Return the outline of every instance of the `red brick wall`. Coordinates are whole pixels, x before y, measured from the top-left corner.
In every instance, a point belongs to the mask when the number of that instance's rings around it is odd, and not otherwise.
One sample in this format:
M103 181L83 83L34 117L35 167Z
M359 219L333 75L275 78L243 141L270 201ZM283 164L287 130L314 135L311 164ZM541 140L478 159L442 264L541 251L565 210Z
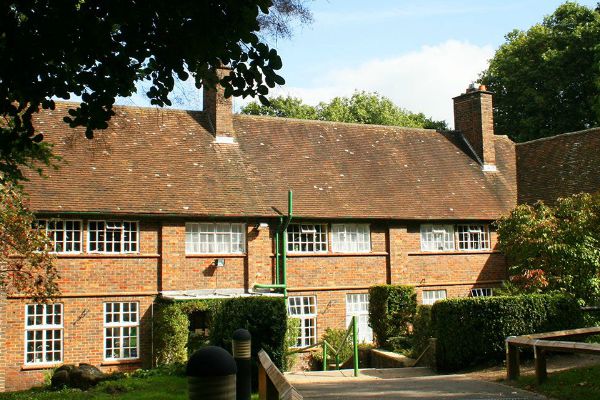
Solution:
M492 94L488 92L478 91L468 92L458 97L454 98L454 107L455 129L462 132L481 160L486 164L495 164L494 132L493 119Z
M8 327L6 319L6 299L3 293L0 292L0 392L5 391L5 386L6 364L7 361L5 345L5 332Z

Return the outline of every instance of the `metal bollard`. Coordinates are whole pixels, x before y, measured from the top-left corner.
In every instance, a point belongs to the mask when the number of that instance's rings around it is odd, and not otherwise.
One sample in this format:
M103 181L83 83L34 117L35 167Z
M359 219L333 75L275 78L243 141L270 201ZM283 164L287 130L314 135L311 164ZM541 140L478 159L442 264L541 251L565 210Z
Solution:
M237 371L236 364L233 358L227 351L220 347L212 346L208 346L200 349L193 353L187 362L186 374L188 378L188 382L189 400L236 400L236 375Z
M232 347L233 355L237 368L236 395L237 400L251 400L251 335L247 329L237 329L232 336Z

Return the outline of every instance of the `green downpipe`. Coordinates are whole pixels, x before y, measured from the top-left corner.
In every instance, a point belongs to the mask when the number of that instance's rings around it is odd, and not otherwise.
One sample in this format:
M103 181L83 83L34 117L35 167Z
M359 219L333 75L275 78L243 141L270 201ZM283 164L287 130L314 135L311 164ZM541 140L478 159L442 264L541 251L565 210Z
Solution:
M287 248L288 244L287 239L287 229L293 217L293 194L292 190L288 190L288 214L287 219L285 225L282 230L283 239L281 268L282 272L282 280L281 282L284 286L284 297L287 298Z
M279 239L280 241L279 235L280 237L279 227L278 227L275 234L275 284L279 284L280 282L280 258L279 260L280 254L280 246Z
M327 344L325 341L323 344L323 371L327 371Z
M359 366L358 351L358 337L357 339L358 331L356 317L357 316L353 316L352 320L353 330L353 346L354 358L353 356L354 376L358 377L359 372L358 370Z

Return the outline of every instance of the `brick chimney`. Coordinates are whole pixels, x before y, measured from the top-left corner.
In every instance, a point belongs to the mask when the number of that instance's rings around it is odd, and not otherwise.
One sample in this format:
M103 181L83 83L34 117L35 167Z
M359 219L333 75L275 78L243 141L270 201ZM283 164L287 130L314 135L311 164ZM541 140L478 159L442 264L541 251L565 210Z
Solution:
M203 109L207 116L210 129L215 137L215 142L222 143L234 143L233 116L233 97L225 98L224 93L224 89L218 82L215 87L211 87L205 84L203 87ZM229 74L232 69L222 66L216 69L217 80L220 80Z
M455 129L462 133L481 163L484 171L496 171L494 139L493 110L492 103L492 93L488 91L484 85L480 85L477 89L474 85L471 85L464 94L453 98L454 102L454 109Z

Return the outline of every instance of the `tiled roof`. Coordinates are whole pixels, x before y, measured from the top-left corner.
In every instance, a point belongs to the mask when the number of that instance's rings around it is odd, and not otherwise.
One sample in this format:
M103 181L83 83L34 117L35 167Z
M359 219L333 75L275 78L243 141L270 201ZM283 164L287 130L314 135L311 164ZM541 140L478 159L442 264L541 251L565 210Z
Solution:
M535 140L517 145L519 203L532 203L540 199L552 204L557 198L581 192L596 192L600 190L600 128L593 128L588 130L558 135L553 137Z
M31 181L26 184L32 209L41 212L87 212L137 214L163 214L187 216L274 216L287 211L287 189L294 190L294 215L310 218L451 219L493 219L515 207L516 199L514 144L505 137L495 137L498 172L482 172L480 166L469 154L460 135L452 132L440 133L432 130L324 122L238 115L234 116L236 144L217 144L207 129L204 113L150 108L118 107L108 130L97 132L94 140L86 140L81 130L73 130L61 121L69 105L60 103L54 112L41 113L36 126L55 147L55 152L64 158L60 170L46 170L47 179L30 174Z

